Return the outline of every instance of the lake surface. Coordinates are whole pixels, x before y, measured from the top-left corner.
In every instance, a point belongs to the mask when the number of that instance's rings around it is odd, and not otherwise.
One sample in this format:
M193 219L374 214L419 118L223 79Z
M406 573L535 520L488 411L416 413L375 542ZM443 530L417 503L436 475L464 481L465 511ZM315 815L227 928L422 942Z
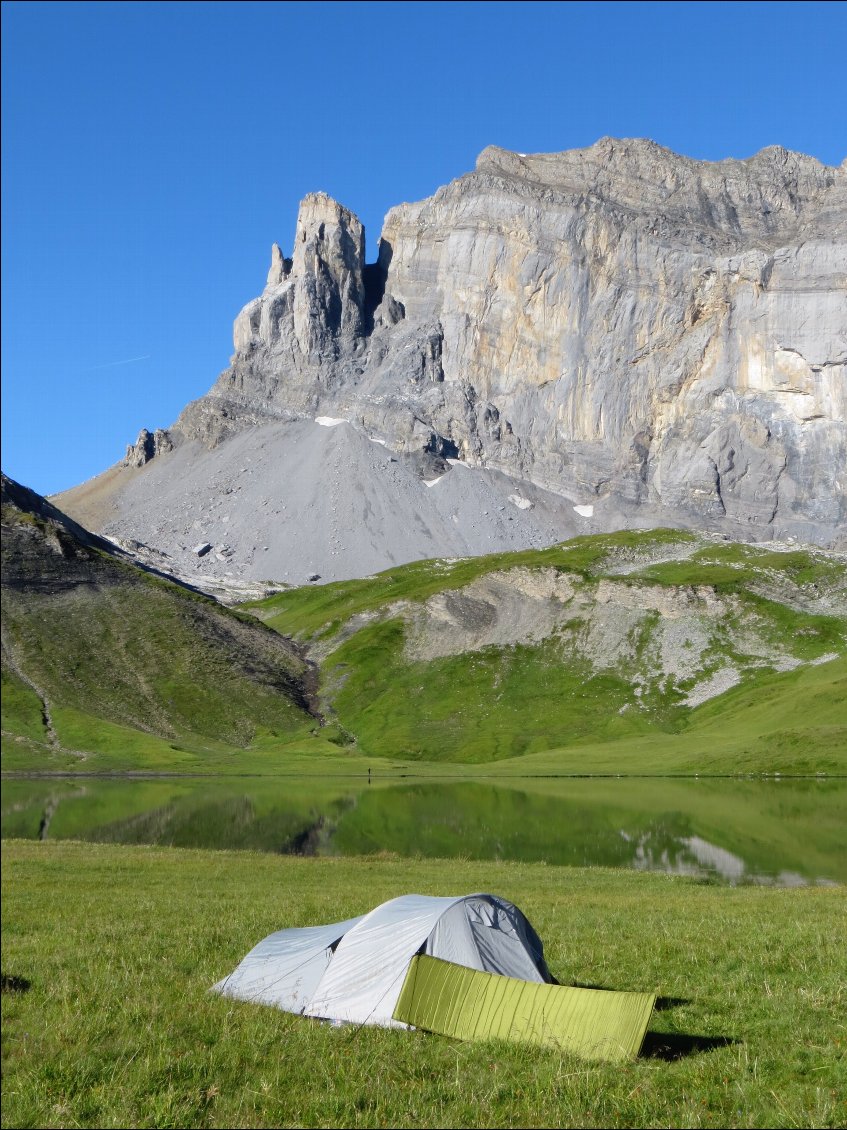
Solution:
M530 861L561 865L622 867L696 876L724 883L769 883L783 886L847 882L847 780L617 779L519 778L454 782L428 779L363 782L359 779L225 778L85 779L6 779L2 788L2 836L256 850L303 855L356 855L386 852L404 856Z

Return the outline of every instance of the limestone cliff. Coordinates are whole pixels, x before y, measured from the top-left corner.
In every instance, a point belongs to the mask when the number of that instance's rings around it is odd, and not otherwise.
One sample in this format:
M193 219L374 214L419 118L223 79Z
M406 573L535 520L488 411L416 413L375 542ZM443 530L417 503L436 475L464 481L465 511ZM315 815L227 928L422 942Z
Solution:
M532 480L553 491L651 504L690 521L726 527L735 536L792 536L829 544L847 516L845 422L847 411L847 171L774 146L749 159L706 163L680 157L648 141L603 139L587 150L528 156L488 147L470 172L421 202L396 206L386 217L376 265L365 265L363 228L355 216L324 194L309 195L302 203L290 260L275 246L266 288L234 321L235 357L208 395L185 409L173 432L212 445L250 424L326 412L345 417L399 450L427 449Z

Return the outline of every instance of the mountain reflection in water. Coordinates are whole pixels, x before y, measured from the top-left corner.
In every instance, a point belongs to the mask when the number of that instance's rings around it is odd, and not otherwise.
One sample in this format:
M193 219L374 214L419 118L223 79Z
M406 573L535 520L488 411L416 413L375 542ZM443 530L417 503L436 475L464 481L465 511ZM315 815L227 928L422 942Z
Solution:
M388 851L401 856L539 861L557 865L621 867L699 877L728 884L763 883L786 886L847 881L847 860L843 832L847 817L847 781L811 779L777 780L528 778L488 781L394 783L388 780L372 786L347 779L306 781L289 778L168 779L114 780L13 779L3 782L2 835L48 839L74 838L108 842L161 844L182 847L245 849L300 855L364 855Z

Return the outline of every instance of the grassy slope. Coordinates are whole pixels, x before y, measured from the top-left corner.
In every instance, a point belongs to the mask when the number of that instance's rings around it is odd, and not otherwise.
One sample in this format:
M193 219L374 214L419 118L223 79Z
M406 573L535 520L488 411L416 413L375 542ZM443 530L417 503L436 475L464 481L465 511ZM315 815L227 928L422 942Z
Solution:
M61 743L58 748L48 744L41 719L41 706L38 697L13 674L4 671L2 768L4 772L91 773L151 773L232 774L278 772L319 774L350 771L366 773L367 759L346 756L333 726L324 727L315 734L316 720L295 714L296 726L288 728L290 704L283 700L275 717L275 730L256 723L249 746L241 746L185 728L174 741L67 706L52 706L53 722Z
M776 674L765 669L749 674L744 684L689 712L655 696L642 709L619 712L633 697L626 670L595 673L585 664L562 663L557 640L411 664L402 656L403 626L399 619L366 623L331 654L324 667L324 692L341 724L320 729L265 681L252 679L241 639L242 666L232 662L232 634L250 635L244 618L221 612L211 633L204 623L210 603L120 565L132 583L99 590L34 595L11 629L33 682L49 685L60 749L46 742L39 697L9 669L3 669L4 769L212 772L364 772L375 756L383 759L381 771L414 763L418 772L450 771L454 758L479 773L494 759L496 773L844 772L847 767L847 660ZM445 588L460 587L489 572L517 566L556 567L591 585L612 565L628 559L637 569L627 583L707 585L744 603L775 641L790 639L792 650L808 659L844 648L844 622L834 617L798 612L772 597L775 591L809 595L843 583L843 566L821 554L783 553L735 545L706 544L686 560L646 564L649 557L695 547L698 539L677 530L576 539L559 547L450 562L418 562L367 579L285 592L253 608L273 628L321 643L358 615L377 614L398 601L422 601Z
M4 768L24 767L63 768L79 763L79 751L100 752L132 768L144 750L143 764L185 766L197 755L244 746L263 735L290 740L308 734L317 724L305 708L306 665L289 644L245 614L227 610L208 599L132 566L29 492L4 481L3 528L3 692Z
M29 594L14 602L7 595L5 625L13 644L17 664L56 706L164 737L176 738L185 734L222 739L234 745L247 744L258 725L288 731L315 724L284 690L295 682L298 664L291 656L261 654L264 632L254 638L253 629L207 601L163 582L129 575L125 582L47 594ZM267 668L259 678L251 678L249 651L250 643L256 643L256 666Z
M365 752L327 739L330 728L317 735L282 739L269 733L257 735L249 749L236 749L223 742L182 738L181 745L70 710L57 710L59 730L69 748L95 751L84 759L33 742L5 740L2 765L5 771L122 772L130 771L232 774L341 775L366 776L370 767L381 775L464 776L507 778L564 774L727 774L731 773L844 774L847 768L844 705L847 700L847 661L842 660L772 676L757 688L736 688L692 711L688 728L678 733L653 732L612 741L589 740L495 762L473 764L409 760L399 756L375 760Z
M29 981L29 990L3 993L3 1126L648 1126L841 1126L847 1121L843 959L845 896L841 890L727 889L651 875L530 865L398 860L305 860L253 854L66 844L9 843L4 846L2 961L3 975ZM206 992L260 938L281 927L339 920L408 890L437 894L490 889L516 901L540 932L551 968L562 981L660 993L671 1005L653 1015L645 1056L625 1067L595 1065L555 1053L497 1044L463 1044L419 1033L329 1027L263 1007L227 1001Z
M585 577L592 577L612 551L639 553L651 547L665 547L670 554L675 546L686 547L697 540L695 536L681 531L660 529L647 533L623 532L612 535L578 537L544 550L527 550L470 558L414 562L367 578L290 590L266 599L245 604L278 630L287 634L309 638L330 634L354 615L378 611L390 604L405 600L420 602L447 588L459 588L488 573L522 566L542 568L553 567Z
M554 567L591 583L606 575L606 567L651 551L657 555L697 540L674 530L579 539L550 549L451 562L420 562L368 579L282 593L254 607L271 626L325 647L334 636L340 642L324 662L324 697L365 755L478 763L509 758L516 772L844 772L847 767L847 667L843 618L797 610L791 603L844 585L844 567L826 556L800 551L781 553L738 545L708 544L684 560L648 564L622 580L632 584L707 586L736 602L775 646L789 639L792 652L806 661L841 652L840 660L779 674L767 668L748 670L742 685L692 710L675 706L673 694L642 699L643 709L631 710L632 688L628 670L593 672L587 662L565 660L560 640L548 639L535 646L491 647L469 654L411 663L405 656L403 620L378 618L401 600L421 603L436 592L461 587L485 573L517 566ZM340 631L355 617L367 617L353 634Z
M730 773L845 774L847 766L847 658L779 674L764 675L752 686L740 686L690 711L685 727L670 735L656 733L619 742L592 741L548 750L498 767L505 774L520 766L521 773L537 774L590 771L603 774L632 773L663 774L726 774Z

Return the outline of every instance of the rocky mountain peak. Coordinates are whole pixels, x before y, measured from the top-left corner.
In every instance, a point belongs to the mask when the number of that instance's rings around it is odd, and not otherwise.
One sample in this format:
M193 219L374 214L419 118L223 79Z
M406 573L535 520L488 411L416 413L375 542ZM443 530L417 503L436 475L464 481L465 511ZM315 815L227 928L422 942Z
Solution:
M365 296L362 272L365 265L365 234L363 225L354 214L324 193L307 195L301 203L296 228L292 274L295 286L293 313L295 336L302 352L307 355L320 352L328 334L336 338L342 334L357 339L363 333Z
M271 264L263 294L243 308L236 319L233 333L236 355L248 356L264 345L275 346L285 341L298 357L320 368L354 346L364 333L366 318L366 300L363 274L365 266L365 232L359 218L325 193L311 193L300 204L291 259L286 258L277 242L272 245Z
M233 361L208 394L185 410L169 435L174 444L189 440L214 448L257 426L282 421L345 420L398 455L456 461L549 491L592 515L595 531L641 515L754 540L773 538L838 544L847 525L847 182L845 171L775 146L744 160L701 161L677 155L649 140L603 138L591 147L559 153L521 154L490 146L481 153L475 168L426 199L393 207L385 218L377 264L365 265L364 227L353 213L322 192L302 201L290 259L275 244L267 287L235 318ZM131 461L145 464L151 442L145 437ZM333 563L317 562L315 571L328 576Z

